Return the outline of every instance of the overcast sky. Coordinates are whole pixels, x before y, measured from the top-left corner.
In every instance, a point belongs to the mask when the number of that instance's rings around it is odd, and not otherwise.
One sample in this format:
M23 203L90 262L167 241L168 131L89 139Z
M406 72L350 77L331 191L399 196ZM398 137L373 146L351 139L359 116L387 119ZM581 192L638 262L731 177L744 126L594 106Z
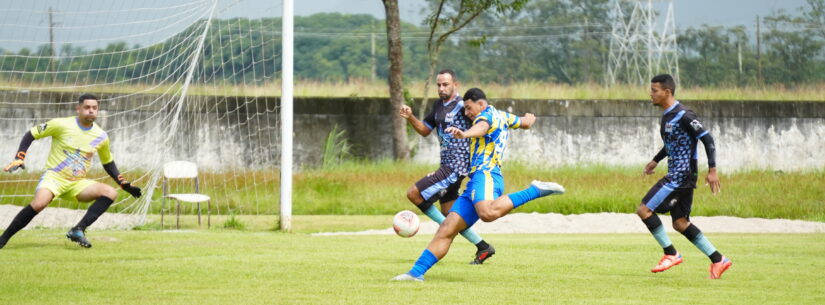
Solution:
M24 47L33 48L48 42L48 14L44 12L51 6L55 11L55 39L58 43L71 42L75 45L82 44L88 49L102 47L116 39L134 37L130 44L136 43L144 45L155 42L145 40L164 36L160 34L140 36L140 32L152 31L181 18L168 15L172 13L141 10L133 13L133 8L168 7L180 4L204 6L202 0L142 0L136 1L118 0L114 1L92 0L29 0L6 3L0 9L0 48L16 51ZM799 15L798 8L806 5L806 0L673 0L677 28L695 27L704 24L729 26L743 25L753 29L757 15L764 16L780 9ZM295 0L295 15L306 16L323 12L334 12L350 14L369 14L383 19L385 14L381 0ZM281 0L220 0L217 7L222 9L216 14L220 18L244 17L255 18L281 16ZM171 21L158 22L144 29L138 25L132 26L133 35L120 32L113 27L104 26L98 31L94 32L96 36L106 35L109 29L111 40L90 41L88 32L79 32L71 28L80 25L129 23L129 18L139 14L140 20L167 18ZM420 25L424 15L425 0L399 0L401 20ZM89 16L82 13L102 10L128 10L133 16L120 16L115 13ZM664 15L668 1L653 1L655 7ZM8 26L21 24L29 25L28 27ZM181 29L169 27L169 31Z

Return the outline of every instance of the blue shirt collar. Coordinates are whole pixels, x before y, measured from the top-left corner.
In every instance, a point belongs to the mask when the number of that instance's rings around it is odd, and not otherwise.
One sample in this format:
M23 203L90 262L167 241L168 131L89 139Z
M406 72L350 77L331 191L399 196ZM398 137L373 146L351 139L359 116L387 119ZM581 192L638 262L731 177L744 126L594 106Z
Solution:
M79 121L79 118L77 117L74 118L77 120L75 120L79 128L84 131L88 131L91 130L94 126L93 124L92 126L87 128L82 126Z
M663 114L666 114L672 110L680 104L681 103L677 100L674 104L663 112Z

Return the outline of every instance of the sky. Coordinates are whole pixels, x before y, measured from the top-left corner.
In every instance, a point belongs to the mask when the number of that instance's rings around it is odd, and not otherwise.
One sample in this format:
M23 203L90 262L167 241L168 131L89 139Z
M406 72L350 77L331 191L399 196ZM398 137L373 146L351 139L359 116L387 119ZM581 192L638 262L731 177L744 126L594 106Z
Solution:
M131 43L146 45L167 34L162 30L179 31L174 22L184 19L174 14L184 9L167 10L162 12L143 10L134 12L133 7L168 7L181 4L183 8L199 8L192 11L198 14L209 11L209 3L202 0L141 0L136 2L124 0L109 1L97 0L31 0L27 1L13 1L0 9L0 48L15 51L25 47L32 49L49 41L48 34L48 14L44 12L51 6L55 11L55 40L59 43L71 42L75 45L82 44L88 49L96 48L126 37L132 39ZM673 0L675 22L678 28L697 27L703 24L728 26L743 25L754 28L756 16L766 16L779 9L798 14L798 7L805 6L805 0ZM370 14L382 20L385 16L383 4L380 0L293 0L296 16L307 16L318 13ZM281 0L218 0L218 16L222 18L241 17L255 18L281 16ZM423 9L427 0L399 0L400 15L403 21L420 25L424 17ZM107 38L93 41L82 37L76 37L78 27L103 25L93 33ZM150 24L128 25L133 33L125 33L116 26L105 26L130 22L138 14L140 20L152 19L160 21ZM669 1L653 1L654 7L664 15ZM101 10L116 12L92 15L83 13ZM126 15L119 15L118 10L127 11ZM140 35L144 32L151 32L155 35ZM81 35L88 36L88 31Z

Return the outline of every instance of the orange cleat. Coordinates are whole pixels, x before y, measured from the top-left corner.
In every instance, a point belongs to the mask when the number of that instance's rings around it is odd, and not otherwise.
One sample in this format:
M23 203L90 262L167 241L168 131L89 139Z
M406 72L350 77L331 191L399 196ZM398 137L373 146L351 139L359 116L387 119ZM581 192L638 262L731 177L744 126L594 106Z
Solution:
M722 274L732 265L732 262L727 258L723 256L721 261L717 263L712 263L709 268L710 276L711 279L717 279L721 278Z
M665 255L661 258L659 263L650 271L654 273L662 272L676 265L680 264L683 260L682 256L677 252L677 255Z

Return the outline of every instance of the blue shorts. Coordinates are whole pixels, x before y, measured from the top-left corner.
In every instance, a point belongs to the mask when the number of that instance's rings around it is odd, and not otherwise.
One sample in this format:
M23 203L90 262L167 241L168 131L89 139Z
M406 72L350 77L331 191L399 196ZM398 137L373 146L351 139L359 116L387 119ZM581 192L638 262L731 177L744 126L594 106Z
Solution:
M491 172L478 171L470 174L470 178L468 182L465 190L452 206L450 212L456 212L465 222L468 228L478 221L479 217L475 208L475 204L481 201L488 200L493 200L501 196L504 190L504 180L499 170L495 170Z

